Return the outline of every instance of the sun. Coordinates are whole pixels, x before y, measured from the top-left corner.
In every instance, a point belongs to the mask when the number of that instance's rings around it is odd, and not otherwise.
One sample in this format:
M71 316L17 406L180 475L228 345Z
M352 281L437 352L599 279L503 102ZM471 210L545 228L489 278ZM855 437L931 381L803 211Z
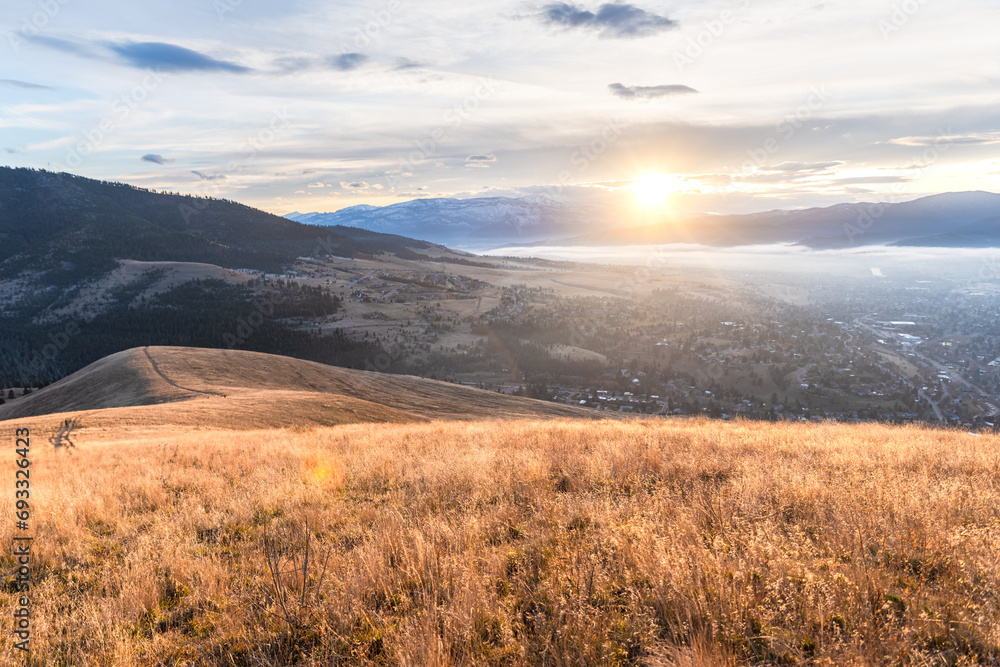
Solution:
M640 204L648 208L661 208L666 204L671 195L685 188L684 179L677 174L647 173L636 178L632 187Z

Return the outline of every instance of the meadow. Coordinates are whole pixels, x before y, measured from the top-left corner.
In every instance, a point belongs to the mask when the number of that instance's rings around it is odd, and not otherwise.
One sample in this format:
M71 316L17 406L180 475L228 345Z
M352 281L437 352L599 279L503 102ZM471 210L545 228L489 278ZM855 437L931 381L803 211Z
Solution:
M34 579L31 665L678 665L994 665L1000 656L1000 440L993 436L911 427L661 421L507 421L356 425L252 431L160 428L137 434L111 428L82 433L72 454L33 446ZM11 623L13 557L3 553L5 580L0 609ZM5 631L0 664L25 664ZM11 544L13 520L0 525L0 541Z

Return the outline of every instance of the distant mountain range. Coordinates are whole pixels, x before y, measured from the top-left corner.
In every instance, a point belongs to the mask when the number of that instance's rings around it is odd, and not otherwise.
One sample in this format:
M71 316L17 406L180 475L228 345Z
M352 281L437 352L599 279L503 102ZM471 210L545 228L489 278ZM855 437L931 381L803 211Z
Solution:
M903 203L859 203L790 211L780 210L744 215L704 216L646 226L622 226L629 216L609 205L570 205L543 198L422 199L383 207L355 206L333 213L292 213L286 218L317 225L340 225L425 239L432 242L482 249L507 245L576 245L593 246L686 243L720 246L734 246L778 243L799 245L817 249L845 248L868 245L967 247L1000 247L1000 195L984 192L963 192L931 196Z
M364 205L350 207L331 213L290 213L286 218L303 223L315 225L340 225L422 239L451 246L467 248L485 248L512 243L528 243L566 238L619 226L618 213L614 207L601 204L565 204L543 197L512 198L486 197L469 199L430 198L404 202L383 207Z
M901 203L871 203L841 204L830 207L788 211L780 210L745 215L705 216L674 223L615 230L573 238L565 242L580 245L611 245L693 243L717 246L732 246L766 244L791 244L817 249L831 249L875 245L963 247L981 248L1000 245L1000 195L984 192L966 192L936 195Z

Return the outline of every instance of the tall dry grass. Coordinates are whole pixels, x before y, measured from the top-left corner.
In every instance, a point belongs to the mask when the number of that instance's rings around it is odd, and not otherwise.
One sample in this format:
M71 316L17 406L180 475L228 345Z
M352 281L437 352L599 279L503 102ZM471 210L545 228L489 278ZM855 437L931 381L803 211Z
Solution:
M33 664L98 665L375 665L735 665L739 664L900 665L995 664L1000 654L1000 454L998 439L919 428L651 421L638 423L500 422L346 426L309 431L195 433L102 444L84 437L73 457L37 450L32 472L36 515ZM304 543L307 524L315 553L333 549L320 586L318 565L307 568L308 603L295 611L304 622L289 623L278 608L265 557L265 538L279 536L289 558ZM7 620L14 600L8 586L0 599ZM0 663L17 662L8 639ZM295 574L280 583L296 600ZM0 538L9 543L12 520L0 526Z

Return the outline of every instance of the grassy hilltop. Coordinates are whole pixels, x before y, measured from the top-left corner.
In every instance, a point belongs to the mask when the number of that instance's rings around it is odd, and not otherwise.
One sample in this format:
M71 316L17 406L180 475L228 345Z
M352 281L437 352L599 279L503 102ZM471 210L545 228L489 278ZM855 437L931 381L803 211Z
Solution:
M43 414L2 422L5 432L31 425L35 564L33 659L35 664L110 665L487 665L992 664L1000 655L1000 439L914 427L730 423L703 421L587 421L556 414L530 414L537 401L508 405L507 419L492 419L484 403L444 420L359 410L355 421L269 429L239 422L247 415L223 401L253 400L233 388L233 368L192 388L198 357L153 347L162 376L202 395L142 406L85 409L73 454L55 451L44 441L65 414ZM9 619L14 597L5 587L0 606ZM130 391L146 401L157 377L143 390L133 381ZM415 384L400 404L418 405L420 393ZM382 402L392 403L392 379L380 386ZM16 664L8 636L0 663ZM333 395L303 368L299 379ZM9 545L13 522L2 522L0 538ZM226 399L208 393L229 382Z

